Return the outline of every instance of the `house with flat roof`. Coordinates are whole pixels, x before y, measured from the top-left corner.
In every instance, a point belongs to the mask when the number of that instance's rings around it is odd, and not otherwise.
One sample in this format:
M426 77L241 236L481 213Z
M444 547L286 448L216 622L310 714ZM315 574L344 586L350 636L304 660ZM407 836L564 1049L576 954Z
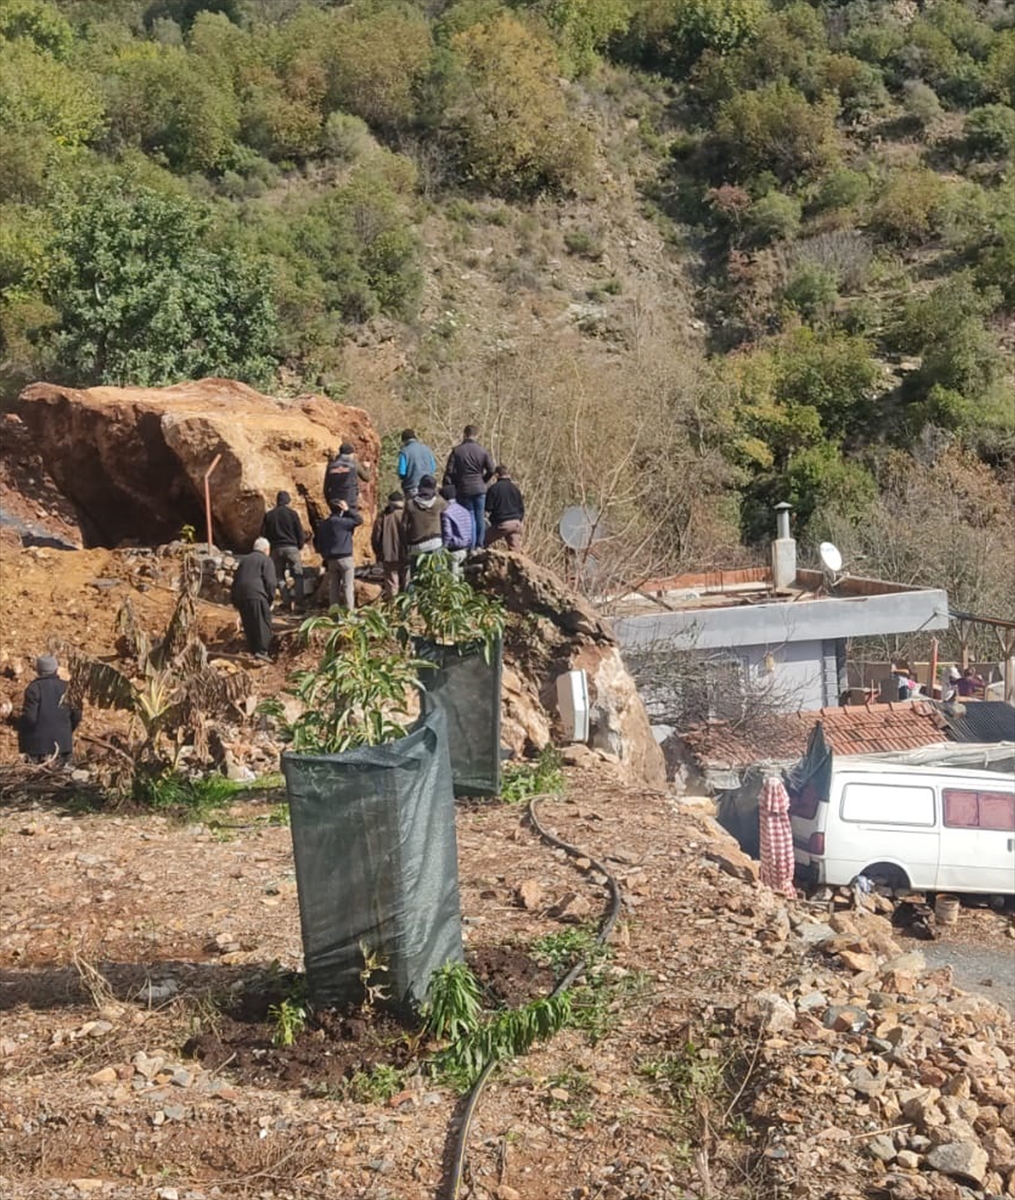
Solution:
M769 711L796 712L837 706L849 687L846 668L846 649L849 639L874 635L931 633L949 626L948 596L944 589L916 587L869 578L798 568L796 543L790 534L789 505L777 505L777 536L772 543L771 566L685 575L648 582L636 591L612 598L609 607L612 626L649 708L653 709L653 689L668 687L662 665L669 660L679 666L670 679L691 671L707 674L712 692L762 697ZM680 656L689 655L680 670ZM702 712L703 720L717 714Z

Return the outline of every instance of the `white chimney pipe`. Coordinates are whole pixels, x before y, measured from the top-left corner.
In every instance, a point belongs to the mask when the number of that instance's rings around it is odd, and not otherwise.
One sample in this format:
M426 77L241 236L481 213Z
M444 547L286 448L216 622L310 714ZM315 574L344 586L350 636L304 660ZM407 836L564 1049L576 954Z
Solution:
M796 543L790 532L790 519L791 505L786 502L781 502L775 506L777 530L777 535L772 544L772 573L775 590L784 590L790 588L795 584L797 571L796 560Z

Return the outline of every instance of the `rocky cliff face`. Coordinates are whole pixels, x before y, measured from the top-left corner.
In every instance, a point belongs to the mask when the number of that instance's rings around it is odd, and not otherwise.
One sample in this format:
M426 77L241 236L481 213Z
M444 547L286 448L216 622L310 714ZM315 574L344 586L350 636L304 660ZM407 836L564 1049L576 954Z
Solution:
M20 395L18 412L32 434L47 470L59 488L81 511L86 535L91 544L114 545L132 538L151 545L172 540L184 525L192 525L204 540L204 475L217 454L222 457L211 479L214 539L230 549L246 551L259 531L262 518L279 490L289 491L305 519L322 506L322 483L326 459L344 439L354 444L362 460L378 463L380 441L365 411L312 395L287 401L265 396L242 384L225 379L206 379L153 389L100 387L80 390L40 382L29 386ZM370 522L376 509L376 488L373 480L360 486L361 507L365 521L356 543L361 553L368 547Z
M494 550L486 552L478 575L482 586L503 600L511 616L505 642L505 664L503 694L503 742L517 752L541 749L560 734L555 691L557 678L567 670L584 669L588 679L590 707L590 748L617 765L628 782L655 788L665 788L666 773L663 755L652 734L647 714L610 628L583 598L570 591L557 576L521 555Z

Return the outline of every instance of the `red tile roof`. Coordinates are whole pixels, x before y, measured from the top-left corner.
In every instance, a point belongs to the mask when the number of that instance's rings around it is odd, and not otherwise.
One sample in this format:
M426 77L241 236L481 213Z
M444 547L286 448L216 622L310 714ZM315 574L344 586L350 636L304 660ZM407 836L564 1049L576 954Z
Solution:
M838 707L781 715L770 715L750 727L734 728L727 722L715 722L680 735L699 766L737 768L768 760L784 761L802 757L812 729L819 721L823 725L826 738L835 753L846 755L867 754L916 749L948 740L945 719L932 705L918 701L895 704L878 704Z

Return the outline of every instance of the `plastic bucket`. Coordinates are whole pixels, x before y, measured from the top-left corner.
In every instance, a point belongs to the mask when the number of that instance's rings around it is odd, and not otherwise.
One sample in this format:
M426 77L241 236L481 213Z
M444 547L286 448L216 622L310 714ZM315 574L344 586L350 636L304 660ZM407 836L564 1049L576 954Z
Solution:
M953 925L957 923L959 910L959 898L953 895L939 894L936 899L934 912L936 923L940 925Z

